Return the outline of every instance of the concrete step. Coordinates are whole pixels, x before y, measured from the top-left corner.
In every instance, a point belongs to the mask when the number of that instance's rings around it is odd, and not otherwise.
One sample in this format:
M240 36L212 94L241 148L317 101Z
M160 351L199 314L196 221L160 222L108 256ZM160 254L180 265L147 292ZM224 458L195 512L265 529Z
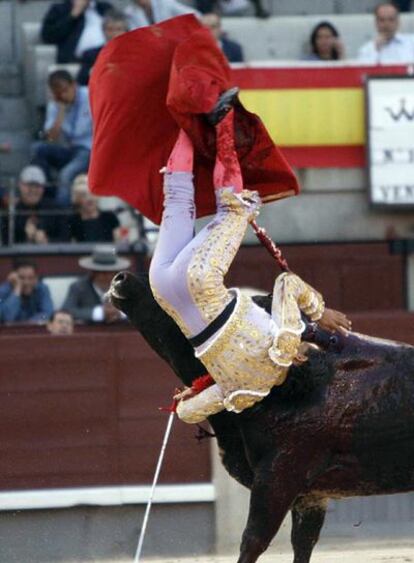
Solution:
M269 10L272 15L286 16L295 15L317 15L344 14L373 13L374 9L379 2L378 0L287 0L263 0L264 6ZM414 9L414 0L412 0L411 8Z
M336 12L341 14L366 13L370 13L372 14L375 8L379 4L378 0L335 0L336 8Z
M26 100L22 97L16 97L0 96L0 131L17 131L26 129L27 127L29 115Z
M9 176L18 175L21 169L28 164L29 160L30 147L32 140L30 132L28 130L16 131L8 131L0 130L0 144L7 143L10 145L10 152L0 152L0 175L4 176L5 175Z
M310 1L290 0L268 0L271 13L278 16L294 15L321 14L319 15L328 14L333 14L335 11L335 0L314 0Z
M23 84L21 72L17 64L9 64L5 63L0 65L0 96L13 96L20 97L23 93Z

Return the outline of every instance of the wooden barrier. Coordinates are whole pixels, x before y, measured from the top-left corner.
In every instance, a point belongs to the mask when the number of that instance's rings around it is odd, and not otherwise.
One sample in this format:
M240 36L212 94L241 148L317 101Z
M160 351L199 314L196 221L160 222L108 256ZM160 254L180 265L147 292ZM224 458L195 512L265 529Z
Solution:
M282 246L283 253L289 263L290 268L323 294L328 306L349 312L397 310L406 309L405 259L403 254L391 254L389 242L358 243L296 244ZM237 286L249 286L272 291L274 280L279 271L274 261L262 246L243 247L238 254L227 278L227 284Z
M68 337L53 337L47 334L4 334L4 328L1 337L0 412L0 490L120 484L148 484L151 480L158 456L168 415L160 412L157 407L170 404L173 391L178 382L175 376L145 343L140 335L134 331L93 330ZM198 444L195 438L196 428L177 421L166 455L164 468L161 475L161 483L210 482L209 446L208 440Z

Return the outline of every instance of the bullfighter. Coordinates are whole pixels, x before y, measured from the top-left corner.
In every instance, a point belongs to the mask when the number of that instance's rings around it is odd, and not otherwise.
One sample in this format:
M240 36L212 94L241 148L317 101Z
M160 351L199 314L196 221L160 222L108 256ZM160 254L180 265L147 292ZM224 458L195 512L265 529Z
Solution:
M215 217L194 237L195 210L193 176L193 145L187 134L181 129L164 172L164 209L157 246L150 267L150 282L154 296L160 305L176 322L194 347L195 353L210 373L205 389L195 387L175 396L179 400L177 412L182 420L192 423L199 422L223 409L238 413L263 399L275 385L281 385L285 380L291 363L306 361L306 343L301 343L301 335L305 327L301 317L301 312L325 329L347 331L351 324L343 313L326 308L320 294L293 273L282 273L274 283L271 315L261 308L249 297L236 288L228 289L222 281L241 244L249 222L258 215L261 203L257 192L243 189L243 180L234 143L234 111L231 107L232 97L236 95L235 89L223 94L209 118L216 124L217 153L213 176L217 206Z

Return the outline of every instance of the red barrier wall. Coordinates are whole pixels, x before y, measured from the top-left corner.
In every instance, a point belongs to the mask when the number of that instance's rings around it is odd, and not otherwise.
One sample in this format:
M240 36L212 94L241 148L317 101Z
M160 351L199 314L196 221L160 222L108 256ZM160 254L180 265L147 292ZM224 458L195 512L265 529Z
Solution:
M53 337L46 334L3 334L1 338L0 408L0 489L11 489L93 485L150 483L156 465L168 414L157 411L159 406L168 405L178 380L165 364L157 358L138 333L133 330L116 332L110 331L98 332L93 330L68 337ZM198 444L195 438L196 428L176 421L160 481L164 483L206 482L210 480L209 449L208 440Z

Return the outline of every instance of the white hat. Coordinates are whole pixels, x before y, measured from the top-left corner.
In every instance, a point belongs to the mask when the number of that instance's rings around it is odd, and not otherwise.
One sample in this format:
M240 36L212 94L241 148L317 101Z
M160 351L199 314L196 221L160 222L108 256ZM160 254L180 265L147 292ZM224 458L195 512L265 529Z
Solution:
M29 165L24 168L23 169L20 174L20 180L22 183L35 184L42 185L42 186L46 185L46 178L45 174L41 168L37 166L33 165Z
M116 254L115 248L107 245L97 245L93 250L92 255L87 257L81 258L79 261L79 265L84 268L94 271L107 271L114 272L130 267L130 262L128 259L119 257Z

